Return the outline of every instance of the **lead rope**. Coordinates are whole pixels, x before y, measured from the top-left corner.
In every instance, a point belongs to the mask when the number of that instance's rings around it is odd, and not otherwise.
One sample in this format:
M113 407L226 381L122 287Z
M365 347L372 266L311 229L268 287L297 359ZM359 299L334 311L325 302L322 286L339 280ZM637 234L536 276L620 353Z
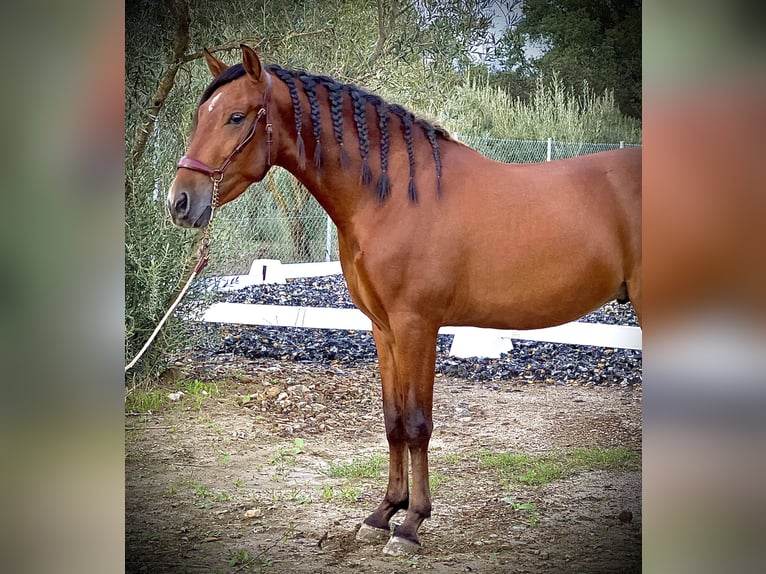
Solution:
M210 175L213 185L213 189L211 203L211 214L208 223L204 229L199 251L199 260L186 283L176 299L167 311L158 324L149 338L141 349L125 368L126 373L137 363L155 339L162 327L178 306L190 287L193 281L208 263L208 255L213 219L219 200L219 185L223 178L223 172L217 171Z

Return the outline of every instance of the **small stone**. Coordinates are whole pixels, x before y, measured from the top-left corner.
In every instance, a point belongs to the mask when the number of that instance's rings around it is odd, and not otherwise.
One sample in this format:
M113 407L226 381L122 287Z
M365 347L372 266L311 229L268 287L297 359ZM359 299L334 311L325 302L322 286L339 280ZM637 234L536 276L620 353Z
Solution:
M633 514L632 512L627 510L623 510L623 511L619 513L618 518L621 522L625 523L629 523L632 522L633 518Z

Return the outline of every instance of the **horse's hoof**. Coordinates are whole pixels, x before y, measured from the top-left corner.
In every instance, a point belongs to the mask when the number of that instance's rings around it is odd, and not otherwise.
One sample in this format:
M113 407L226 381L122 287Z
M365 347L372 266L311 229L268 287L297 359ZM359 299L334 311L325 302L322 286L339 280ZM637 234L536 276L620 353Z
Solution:
M363 522L356 535L355 539L359 542L369 544L375 544L383 542L389 539L390 534L390 530L381 528L373 527Z
M421 548L421 544L393 535L383 549L383 553L392 556L409 556L418 553Z

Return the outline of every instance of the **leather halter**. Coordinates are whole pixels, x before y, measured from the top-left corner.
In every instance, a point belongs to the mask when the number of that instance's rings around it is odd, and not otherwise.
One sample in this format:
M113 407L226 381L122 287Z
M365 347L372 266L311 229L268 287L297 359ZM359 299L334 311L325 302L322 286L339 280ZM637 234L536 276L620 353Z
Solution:
M260 120L265 117L268 152L267 166L271 166L272 124L270 120L270 112L269 107L271 96L272 79L269 73L264 71L266 85L262 107L258 112L245 135L218 168L212 168L207 164L188 155L184 155L177 164L177 169L184 168L203 173L209 176L214 183L220 183L223 179L225 170L230 164L253 138Z

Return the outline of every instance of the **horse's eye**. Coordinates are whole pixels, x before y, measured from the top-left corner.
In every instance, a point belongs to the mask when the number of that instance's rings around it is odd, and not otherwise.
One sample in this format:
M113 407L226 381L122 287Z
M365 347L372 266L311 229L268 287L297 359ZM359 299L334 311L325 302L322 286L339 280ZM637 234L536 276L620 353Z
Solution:
M241 124L244 120L245 118L245 114L237 112L234 112L230 117L228 121L228 123L232 124L237 125Z

